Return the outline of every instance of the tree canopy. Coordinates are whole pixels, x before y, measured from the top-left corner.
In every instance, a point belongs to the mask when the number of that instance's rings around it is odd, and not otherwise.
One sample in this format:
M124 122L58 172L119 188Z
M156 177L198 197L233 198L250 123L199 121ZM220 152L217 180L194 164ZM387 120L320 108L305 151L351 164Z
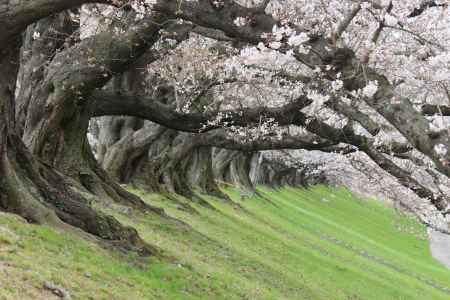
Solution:
M267 182L302 183L304 165L288 151L278 151L282 159L271 157L271 166L265 166L260 151L304 149L344 155L360 152L404 187L432 206L441 219L446 220L450 202L448 188L450 181L450 142L447 118L450 110L450 9L447 1L433 0L332 0L318 1L296 0L129 0L78 1L50 0L0 0L0 67L0 208L17 213L34 222L74 226L107 240L120 241L120 246L146 252L156 251L141 240L134 229L122 226L118 221L95 210L91 201L116 201L139 209L164 215L163 211L145 204L140 198L127 192L118 182L141 182L149 189L160 190L161 185L189 197L196 197L191 186L198 186L204 191L225 199L216 182L237 181L254 193L253 175L257 173ZM421 175L406 168L409 163L426 173Z

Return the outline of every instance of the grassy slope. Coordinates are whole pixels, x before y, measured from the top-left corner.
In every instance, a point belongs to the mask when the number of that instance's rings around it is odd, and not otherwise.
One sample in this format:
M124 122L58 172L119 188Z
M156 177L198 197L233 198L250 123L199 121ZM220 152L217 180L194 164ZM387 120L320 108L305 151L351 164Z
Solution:
M408 218L400 215L376 202L358 200L345 190L317 187L309 190L285 189L275 192L264 189L260 190L264 197L240 201L236 191L231 189L227 191L243 208L209 201L217 208L216 212L196 205L197 215L178 209L180 205L156 195L141 195L150 203L164 207L169 214L191 225L192 230L180 223L149 215L145 216L119 207L103 208L123 222L135 226L146 240L164 249L170 260L143 259L111 252L69 233L58 233L48 228L29 225L10 215L0 215L0 299L52 299L52 294L41 289L43 281L51 281L66 288L75 299L378 299L450 299L450 271L441 266L431 258L425 233L425 228Z

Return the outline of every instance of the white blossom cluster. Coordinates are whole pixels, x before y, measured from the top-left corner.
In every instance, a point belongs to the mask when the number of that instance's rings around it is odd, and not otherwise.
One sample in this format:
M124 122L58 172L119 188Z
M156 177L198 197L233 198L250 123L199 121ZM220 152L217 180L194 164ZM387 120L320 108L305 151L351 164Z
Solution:
M158 0L132 0L130 3L132 8L133 8L136 13L136 18L137 20L145 18L144 17L144 16L151 13L151 10L154 4L156 4Z
M193 34L185 41L180 43L174 40L163 40L152 50L164 52L164 57L146 67L147 75L173 87L175 95L175 103L170 103L180 112L187 113L197 111L213 112L219 110L256 107L280 107L304 95L313 103L303 111L311 117L315 117L337 128L343 128L349 121L325 106L336 98L364 112L383 127L381 133L374 137L376 146L388 140L400 140L399 134L375 111L364 105L364 98L374 98L380 90L382 82L364 77L365 87L351 92L343 90L345 78L339 73L334 79L326 75L332 66L311 67L300 62L295 55L300 54L308 55L312 49L308 45L312 36L319 35L336 41L334 47L349 47L361 60L361 77L365 76L364 68L370 67L386 77L396 88L397 97L392 98L392 104L400 103L402 97L407 98L419 106L425 103L449 104L450 97L450 8L437 7L428 9L416 17L409 17L412 11L423 4L425 0L384 0L360 1L361 8L340 37L336 37L336 31L355 5L356 1L346 0L272 0L265 11L281 22L262 35L263 41L256 45L248 45L236 50L231 43L218 41ZM281 139L284 133L292 133L292 128L281 127L272 119L261 118L259 124L249 127L242 127L229 123L227 114L216 114L205 126L226 128L230 137L249 142L275 137ZM83 7L81 15L81 36L85 38L95 34L114 23L119 16L114 8L90 5ZM131 5L138 21L151 13L155 0L132 0ZM327 170L337 178L343 172L337 167L348 161L339 155L326 156L336 162L335 167ZM450 123L443 118L435 117L430 129L437 132L450 127ZM230 23L233 28L248 26L252 16L238 16ZM438 155L445 156L448 151L441 143L433 147ZM151 95L156 87L150 79L145 84L146 92ZM225 4L224 0L213 0L211 5L219 11ZM370 136L360 125L355 125L356 130L363 135ZM386 186L395 181L391 177L383 182ZM41 33L35 32L32 38L39 39ZM381 25L382 29L378 38L374 39ZM317 172L326 171L323 165ZM119 26L116 34L121 33ZM445 4L443 0L435 2ZM304 82L303 77L310 79Z

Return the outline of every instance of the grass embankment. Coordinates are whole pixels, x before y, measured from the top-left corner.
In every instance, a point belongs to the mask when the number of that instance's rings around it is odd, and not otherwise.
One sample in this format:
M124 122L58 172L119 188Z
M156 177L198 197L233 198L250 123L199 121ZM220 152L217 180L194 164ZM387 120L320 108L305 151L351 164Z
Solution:
M70 292L72 299L306 299L427 299L450 299L450 272L431 257L424 227L411 219L401 215L375 201L357 199L346 190L317 187L307 190L287 188L280 191L259 190L263 196L241 201L235 189L227 189L228 193L241 207L207 199L217 210L193 205L197 213L180 209L180 204L157 195L146 195L136 190L147 202L164 208L169 215L190 224L190 228L182 223L152 215L146 215L116 206L102 208L125 223L135 227L146 241L163 249L169 259L145 259L106 250L71 233L59 233L49 228L26 224L12 215L0 214L0 299L57 299L52 293L43 289L43 282L51 282L63 287Z

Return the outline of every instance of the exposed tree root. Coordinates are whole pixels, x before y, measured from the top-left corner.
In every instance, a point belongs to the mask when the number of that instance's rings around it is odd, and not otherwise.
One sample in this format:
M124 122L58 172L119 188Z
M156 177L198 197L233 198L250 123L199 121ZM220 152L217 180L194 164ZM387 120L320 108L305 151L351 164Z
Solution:
M81 193L75 182L47 165L34 159L25 147L16 134L7 134L4 128L0 136L0 173L5 175L0 178L0 206L3 210L17 214L23 217L29 222L52 225L58 227L63 227L65 223L81 229L102 239L115 247L126 250L131 250L143 255L158 254L157 250L142 240L134 228L123 226L114 218L97 211L92 208L89 200Z

